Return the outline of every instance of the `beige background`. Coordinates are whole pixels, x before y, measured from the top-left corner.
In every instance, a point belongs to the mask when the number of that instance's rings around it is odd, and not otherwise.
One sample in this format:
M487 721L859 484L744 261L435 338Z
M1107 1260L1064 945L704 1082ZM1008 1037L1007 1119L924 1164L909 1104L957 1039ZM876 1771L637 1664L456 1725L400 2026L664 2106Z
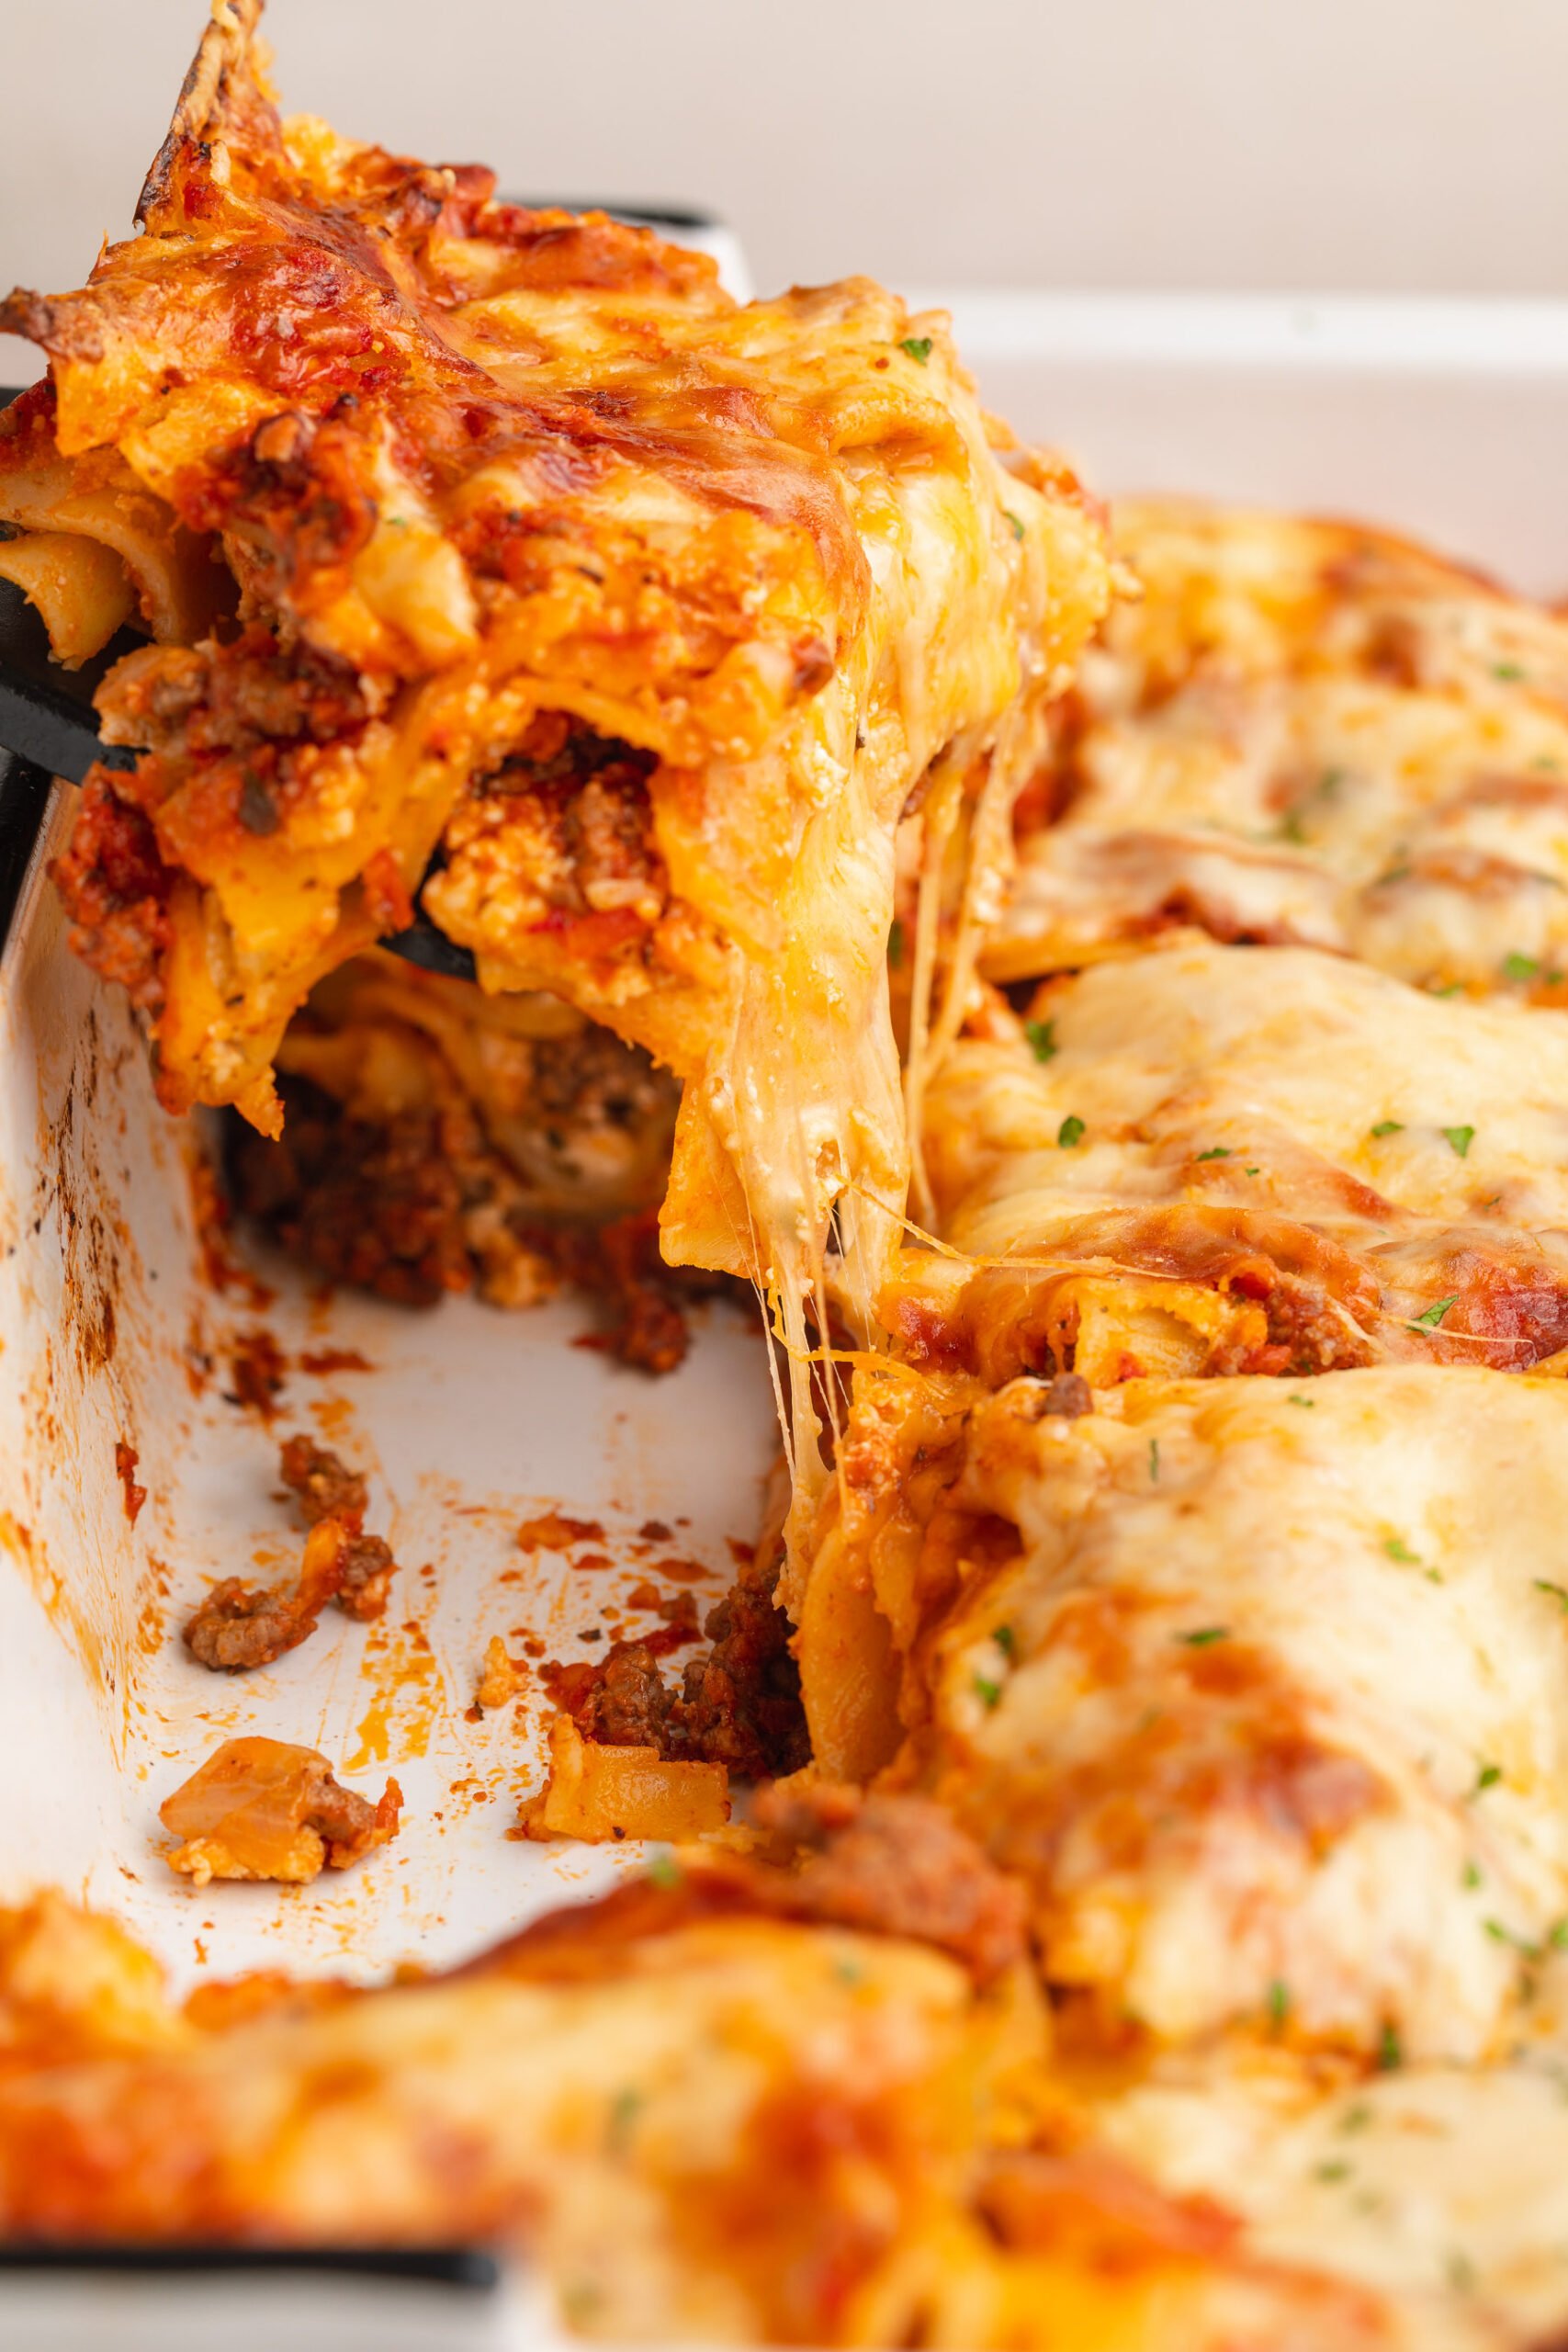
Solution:
M1194 288L1339 288L1568 292L1568 0L273 0L268 20L287 104L434 159L487 159L514 193L692 198L724 209L741 232L761 288L864 268L895 283ZM0 0L0 277L51 287L78 281L104 232L121 233L202 19L202 0ZM0 338L0 375L32 371L19 347Z

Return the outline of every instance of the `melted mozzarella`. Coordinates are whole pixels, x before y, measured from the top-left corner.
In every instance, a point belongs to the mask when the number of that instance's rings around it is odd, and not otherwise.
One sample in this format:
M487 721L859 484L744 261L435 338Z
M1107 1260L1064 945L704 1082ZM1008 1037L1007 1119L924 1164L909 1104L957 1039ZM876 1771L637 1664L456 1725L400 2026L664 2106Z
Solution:
M1280 1381L1133 1384L1088 1418L1040 1418L1038 1387L1017 1382L971 1413L953 1501L1017 1528L1017 1555L965 1578L947 1615L921 1636L929 1708L900 1768L940 1794L1033 1889L1047 1973L1172 2040L1280 2012L1292 2032L1373 2048L1391 2031L1406 2052L1472 2059L1495 2052L1513 2028L1540 1953L1568 1912L1568 1393L1556 1382L1415 1366L1328 1374L1298 1392Z
M1061 808L1055 822L1025 821L1014 899L989 952L995 971L1011 977L1079 962L1174 922L1196 923L1222 937L1303 942L1348 951L1414 981L1461 982L1478 992L1527 985L1568 959L1568 629L1558 617L1506 597L1455 567L1368 530L1169 503L1132 503L1117 514L1121 545L1144 579L1145 601L1119 609L1081 677L1077 709L1033 807Z

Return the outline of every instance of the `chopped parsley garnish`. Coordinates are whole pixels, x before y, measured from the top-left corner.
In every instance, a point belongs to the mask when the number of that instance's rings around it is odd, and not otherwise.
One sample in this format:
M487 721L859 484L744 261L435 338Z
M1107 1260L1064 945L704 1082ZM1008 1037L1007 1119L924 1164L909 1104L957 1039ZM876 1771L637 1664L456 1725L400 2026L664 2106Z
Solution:
M1323 2162L1314 2167L1314 2177L1321 2182L1331 2184L1342 2181L1349 2176L1351 2168L1348 2163L1341 2158Z
M1291 2005L1289 1988L1282 1979L1275 1978L1269 1984L1267 1996L1268 2012L1271 2022L1276 2029L1282 2028L1288 2017Z
M1502 968L1505 976L1510 981L1520 983L1529 982L1536 978L1540 969L1539 958L1514 952L1505 957Z
M1403 2047L1397 2030L1391 2022L1385 2021L1381 2030L1377 2053L1377 2064L1382 2071L1394 2071L1403 2064Z
M1421 1565L1420 1556L1413 1551L1398 1536L1392 1536L1384 1540L1382 1548L1389 1558L1400 1565L1412 1566Z
M681 1868L672 1856L666 1851L650 1856L647 1867L647 1876L653 1884L666 1890L673 1888L681 1883L682 1875Z
M1436 997L1445 999L1455 997L1463 991L1464 984L1461 979L1433 988L1428 991Z
M1338 767L1329 767L1323 772L1318 781L1316 790L1325 797L1332 797L1347 779L1348 771Z
M1004 1623L993 1629L992 1639L1007 1657L1011 1658L1016 1653L1016 1637L1012 1625Z
M1286 1401L1302 1408L1314 1409L1316 1400L1296 1392L1288 1395Z
M1301 812L1295 808L1291 808L1282 819L1279 830L1280 838L1295 845L1303 845L1308 838L1304 828Z
M1055 1036L1055 1023L1052 1018L1042 1021L1032 1020L1024 1023L1024 1034L1035 1059L1042 1064L1047 1063L1060 1050Z
M922 367L928 363L933 347L932 338L927 337L908 337L901 339L899 347Z
M1062 1148L1075 1148L1081 1140L1086 1131L1085 1122L1075 1114L1070 1114L1062 1121L1057 1136L1057 1146Z
M1157 1483L1160 1476L1160 1455L1158 1439L1151 1437L1148 1449L1149 1469L1151 1482Z
M1337 2128L1341 2133L1350 2134L1364 2129L1372 2120L1372 2109L1363 2101L1358 2101L1348 2109L1341 2119Z
M888 935L887 958L889 965L896 969L901 966L904 951L904 928L901 921L896 918L892 922Z
M1256 1177L1261 1172L1259 1166L1252 1165L1245 1168L1244 1172L1247 1177Z
M1517 682L1525 678L1526 673L1519 663L1513 662L1502 662L1493 665L1493 675L1499 680L1506 682Z
M1465 1125L1443 1128L1441 1132L1454 1152L1462 1159L1466 1158L1476 1131L1473 1125Z
M993 1710L998 1703L1002 1694L1001 1685L993 1679L976 1673L973 1678L973 1688L987 1710Z
M1473 1860L1467 1860L1461 1876L1461 1883L1466 1891L1474 1891L1482 1884L1482 1872Z
M1196 1157L1199 1162L1224 1159L1235 1156L1230 1148L1215 1146L1201 1152Z
M1459 1294L1454 1294L1436 1303L1417 1317L1409 1320L1406 1328L1424 1330L1434 1330L1441 1324L1446 1315L1458 1301Z
M1376 1139L1404 1131L1404 1123L1391 1118L1382 1120L1373 1125L1370 1130L1370 1135Z
M1534 1581L1535 1589L1552 1598L1564 1611L1568 1613L1568 1588L1559 1583L1537 1577Z
M1179 1634L1174 1637L1184 1645L1195 1647L1204 1647L1226 1640L1230 1635L1230 1628L1224 1626L1215 1626Z
M1475 1784L1474 1793L1478 1795L1500 1781L1503 1776L1501 1767L1494 1763L1483 1762L1478 1769Z
M1025 526L1021 517L1011 510L1003 510L1007 520L1016 539L1021 542L1025 536Z

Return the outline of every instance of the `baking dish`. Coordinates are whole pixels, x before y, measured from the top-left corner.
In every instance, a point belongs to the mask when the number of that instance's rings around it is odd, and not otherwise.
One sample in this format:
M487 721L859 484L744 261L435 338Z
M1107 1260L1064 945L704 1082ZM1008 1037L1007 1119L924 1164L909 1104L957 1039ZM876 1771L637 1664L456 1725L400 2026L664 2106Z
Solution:
M256 1966L370 1977L402 1961L438 1966L637 1865L637 1850L529 1845L505 1835L543 1770L539 1721L471 1713L486 1638L526 1627L558 1658L587 1657L595 1612L638 1573L626 1546L653 1520L717 1594L736 1542L753 1532L775 1439L764 1356L756 1333L727 1306L705 1307L688 1363L655 1384L574 1345L583 1317L569 1301L509 1317L464 1299L417 1316L359 1296L314 1296L294 1270L202 1232L190 1172L210 1138L162 1118L130 1016L66 955L44 866L70 820L69 792L14 768L0 787L15 864L33 827L0 977L0 1610L13 1791L0 1845L8 1888L50 1883L116 1914L161 1952L177 1986ZM1555 447L1568 420L1568 305L941 294L989 400L1024 433L1054 436L1100 490L1172 489L1348 514L1412 531L1540 595L1568 585L1568 492L1558 491ZM374 1794L392 1770L409 1800L401 1838L367 1869L298 1890L227 1886L194 1893L160 1860L157 1803L218 1738L252 1729L321 1748L351 1784ZM176 1626L210 1576L283 1566L299 1540L276 1493L276 1440L294 1429L317 1434L372 1471L373 1518L405 1565L384 1623L321 1640L240 1681L216 1685L184 1657ZM179 2342L189 2282L144 2281L107 2311L92 2276L60 2268L6 2287L39 2312L35 2342ZM318 2320L335 2344L374 2326L382 2285L307 2278L269 2288L294 2300L287 2321L210 2278L200 2288L232 2344ZM551 2324L520 2285L440 2288L453 2344L545 2341ZM600 1522L611 1566L570 1577L561 1555L517 1550L518 1524L552 1510ZM265 1329L288 1365L271 1427L236 1402L233 1360ZM127 1478L147 1490L132 1519Z

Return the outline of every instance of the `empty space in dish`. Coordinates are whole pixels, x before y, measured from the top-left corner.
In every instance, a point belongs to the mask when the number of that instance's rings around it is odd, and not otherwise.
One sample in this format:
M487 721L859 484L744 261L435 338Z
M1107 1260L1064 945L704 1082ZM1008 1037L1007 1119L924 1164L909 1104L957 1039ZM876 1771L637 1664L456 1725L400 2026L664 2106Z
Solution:
M68 955L51 891L35 871L6 967L3 1020L4 1249L0 1624L10 1771L2 1865L7 1894L49 1883L117 1915L186 1981L261 1966L365 1975L407 1958L441 1965L636 1866L638 1849L516 1840L517 1797L541 1785L547 1695L533 1673L521 1703L471 1717L487 1639L537 1636L548 1659L604 1657L579 1638L639 1579L694 1591L701 1615L734 1575L730 1541L755 1535L776 1433L763 1344L751 1318L721 1303L694 1309L695 1344L680 1370L655 1380L577 1344L591 1311L570 1296L513 1316L461 1297L421 1312L342 1291L324 1299L298 1270L243 1241L237 1252L273 1294L262 1302L209 1279L187 1165L198 1137L159 1111L130 1016ZM245 1732L320 1747L348 1785L373 1797L394 1774L407 1801L400 1837L363 1864L297 1889L216 1883L200 1893L167 1870L157 1805L220 1740ZM179 1627L217 1576L292 1582L303 1536L277 1480L277 1444L295 1430L307 1431L370 1476L369 1527L390 1539L400 1567L384 1620L364 1627L329 1608L304 1645L248 1674L210 1675L187 1656ZM272 1425L233 1401L232 1357L262 1329L288 1364ZM604 1528L567 1552L518 1548L519 1524L554 1510ZM146 1498L131 1523L115 1447L132 1447ZM74 796L59 793L51 829L57 845Z

